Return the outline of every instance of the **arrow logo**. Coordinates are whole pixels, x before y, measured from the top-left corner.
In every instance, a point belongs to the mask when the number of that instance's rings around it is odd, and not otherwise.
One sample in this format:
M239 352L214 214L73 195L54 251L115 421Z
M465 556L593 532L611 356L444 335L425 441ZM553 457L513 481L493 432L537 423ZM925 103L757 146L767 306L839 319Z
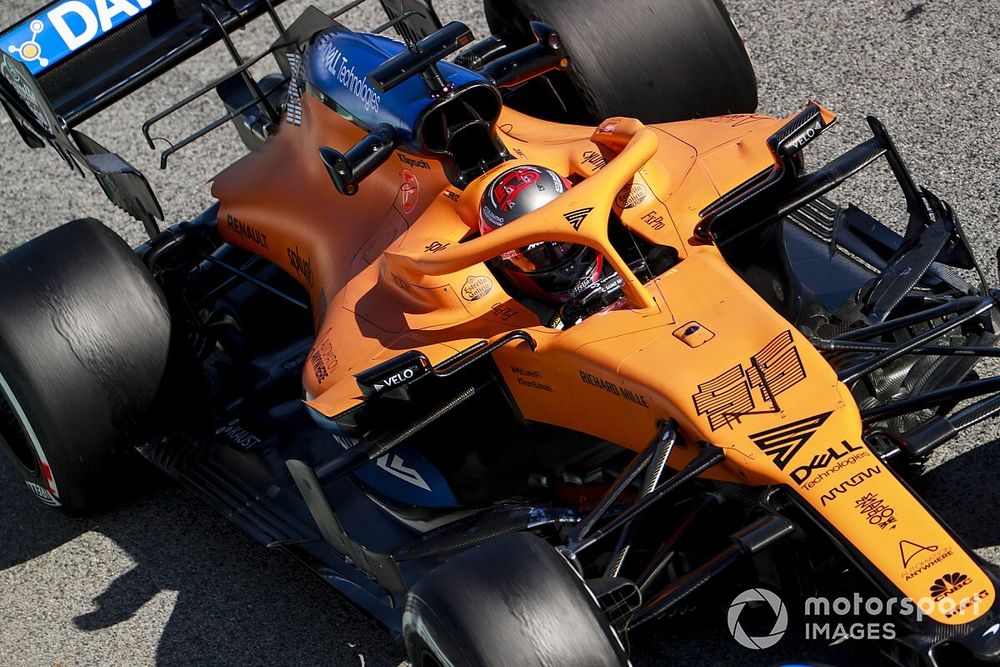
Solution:
M780 470L784 470L795 455L829 417L833 412L826 412L779 427L754 434L749 437L762 452L771 457Z
M431 488L420 474L416 470L405 465L403 460L397 455L393 454L387 454L377 459L377 466L390 474L411 484L430 492Z
M578 232L582 224L593 209L593 207L579 209L565 213L563 216L573 227Z
M936 545L924 546L905 540L901 540L899 544L903 567L907 568L909 564L915 556L924 551L935 552L940 548Z

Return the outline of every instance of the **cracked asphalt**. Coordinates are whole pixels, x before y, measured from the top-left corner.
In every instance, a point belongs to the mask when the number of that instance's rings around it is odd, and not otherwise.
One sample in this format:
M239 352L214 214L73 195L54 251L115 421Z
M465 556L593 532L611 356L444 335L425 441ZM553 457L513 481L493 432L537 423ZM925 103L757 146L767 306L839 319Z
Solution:
M69 519L33 502L4 458L0 461L0 664L13 667L55 665L339 665L393 666L405 663L404 651L383 630L296 564L257 545L186 492L164 482L127 507L85 519ZM809 97L839 113L840 122L812 149L811 165L866 139L865 115L876 114L892 132L915 177L954 205L989 276L996 277L1000 175L1000 23L999 1L816 0L776 3L769 0L727 0L754 60L760 85L760 112L783 116L796 112ZM84 130L147 173L172 223L191 217L211 203L206 181L241 153L241 145L228 125L175 157L165 172L138 133L141 121L229 67L224 51L213 48L84 125ZM24 148L5 116L0 121L0 253L72 218L91 216L103 219L133 244L142 241L141 227L105 202L94 180L75 177L52 153ZM936 453L916 488L981 556L1000 563L998 425L982 424ZM791 632L773 649L749 652L730 639L721 611L680 629L667 620L633 640L633 664L770 665L786 659L811 658L833 664L879 664L871 646L859 641L831 648ZM898 215L898 201L888 184L864 181L848 188L850 199L876 214ZM164 124L159 133L174 140L195 124L222 113L209 99ZM464 19L480 36L486 31L478 2L438 0L435 4L442 19ZM0 4L0 24L9 25L42 3L13 0ZM359 29L382 21L373 2L346 15L345 23ZM253 27L235 36L247 54L269 42L268 31ZM289 21L306 3L294 0L280 8Z

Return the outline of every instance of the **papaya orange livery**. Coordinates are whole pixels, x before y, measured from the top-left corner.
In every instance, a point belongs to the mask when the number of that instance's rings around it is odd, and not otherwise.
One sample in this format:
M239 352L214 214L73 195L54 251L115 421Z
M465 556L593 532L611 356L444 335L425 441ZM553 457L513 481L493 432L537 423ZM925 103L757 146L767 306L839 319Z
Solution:
M374 228L357 229L385 243L377 260L352 272L351 220L371 220L372 202L384 197L376 172L354 200L341 198L318 169L273 171L271 155L316 152L324 143L347 147L359 135L318 100L306 98L303 127L286 129L266 146L220 174L212 191L221 200L220 220L236 215L274 239L274 247L308 248L316 263L317 280L300 280L315 295L322 286L339 303L318 326L335 330L340 370L319 378L308 365L304 377L312 409L334 420L363 403L354 378L406 331L408 349L421 352L434 364L480 341L491 342L514 330L526 331L538 342L534 348L523 342L498 349L493 355L510 392L523 416L610 440L639 451L651 440L661 420L676 419L689 446L674 452L671 465L683 465L701 440L739 451L711 474L719 478L759 485L784 484L845 539L891 585L913 600L925 599L943 570L933 569L906 579L899 543L908 537L953 552L947 567L973 578L982 601L996 597L993 582L902 484L865 441L857 404L825 358L736 274L716 245L704 243L698 234L702 211L748 177L774 167L767 140L789 123L764 117L748 119L724 133L714 119L648 127L627 117L614 119L597 132L549 125L505 108L499 118L501 141L519 146L524 164L542 163L581 181L555 202L490 235L468 239L486 186L508 197L516 189L485 175L467 187L457 202L436 197L448 184L440 170L422 173L423 213L404 228L397 209L388 209ZM555 331L529 312L505 322L490 316L496 307L517 309L517 298L490 277L490 260L514 248L553 242L585 244L599 252L622 279L622 299L613 306L567 329ZM608 220L612 219L647 243L675 248L679 262L644 285L610 240ZM689 349L671 336L678 323L700 322L716 334L708 345ZM952 612L934 610L928 616L947 625L967 623L993 607L987 602ZM621 191L632 192L637 183L650 197L614 214ZM223 226L222 233L231 243L255 250L252 240ZM543 390L513 369L526 367L545 379ZM974 591L964 588L951 599L960 607ZM372 325L358 328L360 301L371 303L362 317ZM821 123L831 124L834 116L814 106ZM324 233L331 224L341 230L336 237ZM255 220L255 211L275 211ZM327 210L332 219L312 213Z
M832 114L814 103L789 120L746 116L647 125L625 117L606 120L596 130L548 123L503 107L497 112L495 141L518 154L467 183L455 201L448 197L449 175L437 165L419 172L419 188L405 189L415 174L406 169L396 206L384 209L399 169L391 160L368 177L355 198L343 198L314 164L300 161L276 173L273 161L283 154L313 154L328 144L346 152L362 135L317 98L306 96L302 127L285 127L271 142L217 176L213 192L221 202L220 221L238 217L268 236L275 251L306 248L315 261L315 280L293 271L315 300L320 289L336 297L319 328L335 330L339 368L320 377L307 365L304 378L312 409L333 422L365 406L354 377L385 358L409 350L436 364L478 344L494 343L515 331L530 336L491 353L508 391L523 417L601 438L641 453L664 421L674 421L683 444L671 454L670 465L681 468L697 455L699 441L723 447L726 459L707 476L754 486L781 485L887 587L915 601L930 598L939 603L926 615L945 626L969 623L991 611L996 593L993 580L909 491L872 443L851 389L830 362L772 301L782 296L754 288L739 271L740 251L726 252L722 236L753 232L753 219L740 224L738 210L756 205L754 187L793 178L792 157L835 121ZM511 285L496 275L498 258L514 250L544 244L578 244L595 250L618 279L619 299L575 322L552 323L537 308L525 307ZM536 169L511 170L511 165L544 165L576 183L561 196L488 235L475 236L480 200L489 196L506 211L538 180ZM649 247L669 248L676 259L666 272L641 277L610 234L617 228ZM950 555L946 566L914 572L900 555L908 543L929 544ZM687 345L673 333L685 321L713 332L702 345ZM260 253L252 238L223 224L222 233L229 242ZM935 584L947 572L956 571L972 582L959 588ZM358 250L375 240L365 262L358 264ZM419 216L412 214L414 192L420 192ZM511 313L508 319L494 317L498 309Z

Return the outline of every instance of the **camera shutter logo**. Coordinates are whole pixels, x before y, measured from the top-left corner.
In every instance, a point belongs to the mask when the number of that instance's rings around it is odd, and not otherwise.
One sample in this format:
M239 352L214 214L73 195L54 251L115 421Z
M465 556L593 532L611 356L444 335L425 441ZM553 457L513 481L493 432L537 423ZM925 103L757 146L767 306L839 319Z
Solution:
M736 597L729 608L727 618L729 631L735 640L741 645L749 649L756 650L769 648L775 645L782 637L787 629L788 623L788 615L786 607L780 597L771 591L761 588L753 588L745 591ZM752 603L764 603L769 607L775 618L774 624L768 634L756 637L749 636L740 623L740 618L746 606Z

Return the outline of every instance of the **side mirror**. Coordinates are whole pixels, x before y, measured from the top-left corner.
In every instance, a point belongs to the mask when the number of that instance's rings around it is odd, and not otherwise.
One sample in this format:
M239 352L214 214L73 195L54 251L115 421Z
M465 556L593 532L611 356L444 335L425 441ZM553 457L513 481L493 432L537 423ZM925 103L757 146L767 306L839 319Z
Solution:
M550 71L568 69L570 61L559 35L554 28L542 22L532 21L530 25L537 42L488 63L478 71L494 81L499 88L511 88Z
M347 196L354 196L359 190L360 183L390 158L399 142L393 127L387 124L382 124L373 130L355 146L343 154L330 147L320 148L320 155L335 186L340 193Z

